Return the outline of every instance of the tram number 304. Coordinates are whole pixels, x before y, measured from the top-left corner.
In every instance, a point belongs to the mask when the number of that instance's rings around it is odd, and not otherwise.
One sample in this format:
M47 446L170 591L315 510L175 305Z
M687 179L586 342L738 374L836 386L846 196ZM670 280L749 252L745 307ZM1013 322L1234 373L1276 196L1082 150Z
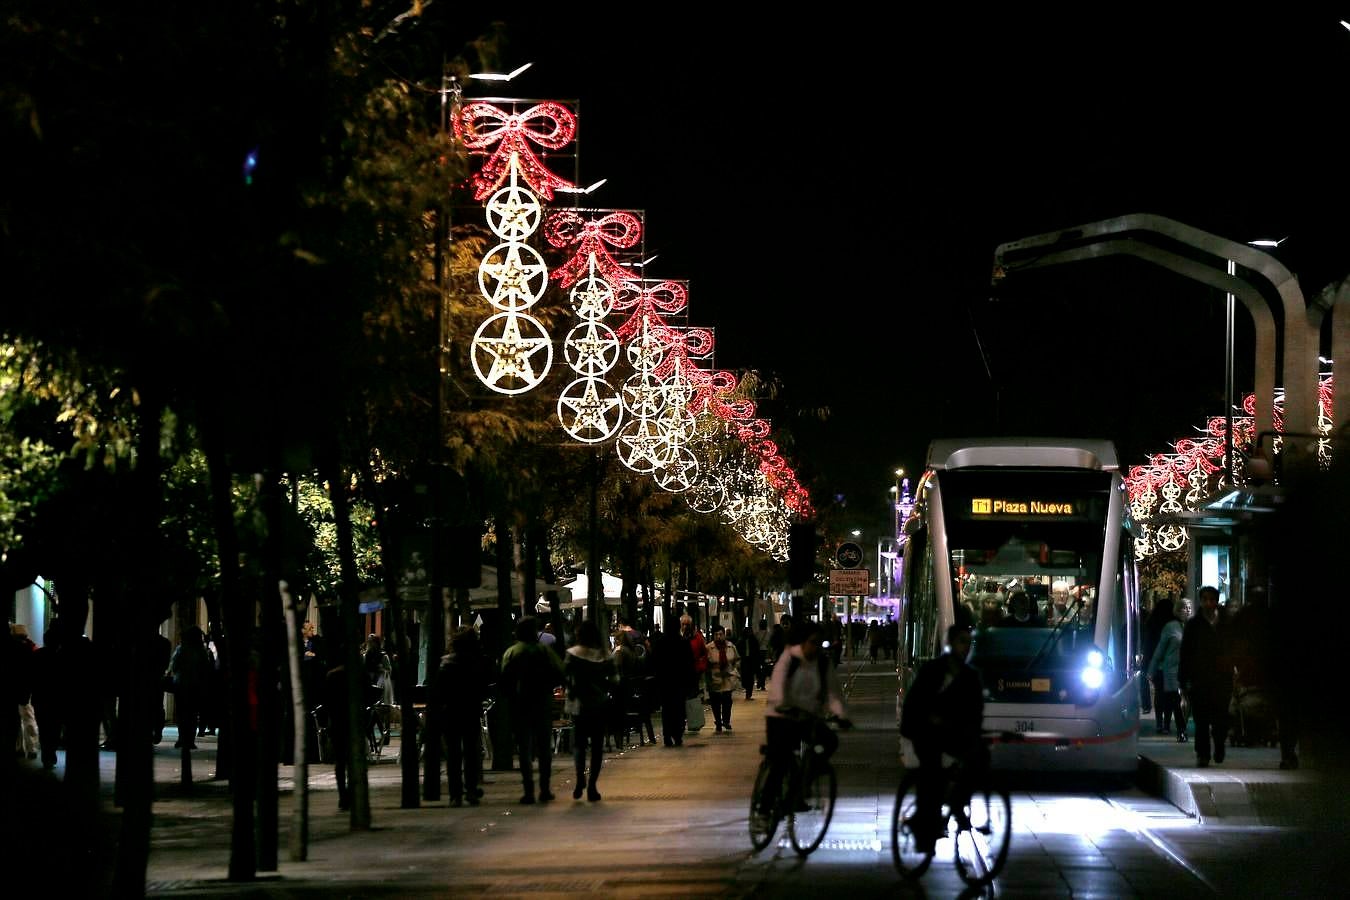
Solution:
M1034 721L1026 720L1015 720L1015 731L1018 733L1027 733L1035 731L1035 725Z

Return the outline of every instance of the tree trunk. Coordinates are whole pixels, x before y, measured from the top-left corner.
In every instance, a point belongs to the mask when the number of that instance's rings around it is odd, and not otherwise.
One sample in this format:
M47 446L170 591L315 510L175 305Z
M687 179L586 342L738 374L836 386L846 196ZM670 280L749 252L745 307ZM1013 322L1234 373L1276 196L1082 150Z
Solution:
M522 569L521 575L522 583L522 615L535 616L538 597L537 585L538 563L538 549L543 540L543 528L533 517L526 527L524 535Z
M425 731L423 735L423 799L430 803L441 799L441 736L443 732L439 706L435 699L440 662L445 650L446 591L443 573L437 573L428 588L426 628L427 632L427 667L425 705Z
M389 601L397 666L393 674L401 721L400 732L401 808L414 809L419 807L419 771L416 740L417 723L413 700L416 665L416 654L408 638L408 625L398 581L399 565L401 558L401 538L391 514L378 516L382 547L381 554L381 566L386 596ZM373 473L366 471L367 486L375 487Z
M272 471L265 471L254 479L266 532L262 535L261 580L254 588L260 606L259 661L257 680L259 736L257 743L258 763L257 802L258 867L260 871L274 872L278 869L280 804L278 781L279 753L281 741L281 704L276 685L280 679L283 654L285 613L279 588L282 579L281 548L282 523L281 512L281 488L278 475Z
M307 860L309 813L307 742L306 738L307 717L302 687L301 664L303 649L300 644L301 631L297 606L300 598L292 593L288 582L283 581L279 586L285 623L288 668L290 673L290 693L293 722L294 760L294 790L288 844L288 858L292 861L303 861Z
M221 569L221 589L227 663L228 717L231 746L232 825L230 854L227 877L231 881L253 881L256 876L256 861L253 806L253 757L238 751L253 739L250 729L248 679L250 668L249 654L252 634L253 608L242 595L238 565L240 550L234 522L231 472L224 448L214 427L207 426L203 433L211 487L212 509Z
M371 814L368 781L368 760L369 748L365 731L364 702L369 686L366 682L360 652L362 642L357 571L347 492L347 471L341 464L331 463L326 468L325 475L334 512L341 576L340 605L345 645L343 655L347 685L347 709L340 712L348 715L350 764L349 771L351 800L350 823L352 830L370 830Z
M150 635L158 629L153 613L159 606L139 595L139 590L156 583L150 563L159 544L160 470L159 444L161 404L144 392L139 414L137 447L139 460L131 473L126 533L119 536L127 548L127 568L110 578L117 592L119 645L126 651L123 690L119 707L117 763L115 789L123 810L113 885L114 897L144 897L152 826L153 758L149 702L163 672L152 672Z
M213 780L229 780L232 776L232 729L228 714L229 702L227 687L229 667L228 659L218 658L217 663L219 670L216 674L209 701L216 708L217 742L217 753L215 769L211 776ZM228 647L223 630L222 596L213 590L202 596L207 609L209 637L220 657L227 657Z

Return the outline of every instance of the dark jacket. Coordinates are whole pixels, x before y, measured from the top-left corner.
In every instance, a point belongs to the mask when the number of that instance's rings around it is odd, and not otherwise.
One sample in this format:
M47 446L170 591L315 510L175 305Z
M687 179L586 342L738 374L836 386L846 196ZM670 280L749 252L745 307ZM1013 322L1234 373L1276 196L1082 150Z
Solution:
M1182 689L1187 691L1193 708L1199 705L1209 705L1226 710L1231 696L1233 680L1233 664L1230 645L1230 626L1221 610L1215 625L1211 625L1201 613L1196 613L1184 626L1178 677Z
M617 686L617 672L613 659L599 649L577 645L568 649L564 655L563 672L567 699L575 706L574 715L589 716L607 713L612 690Z
M203 641L201 630L193 626L184 631L182 640L171 656L169 666L176 694L192 697L201 697L205 695L212 672L211 657Z
M493 675L490 663L481 651L480 645L475 642L460 642L458 646L452 645L451 650L442 658L436 682L436 699L445 722L470 722L476 727L482 714L483 702L488 697Z
M925 662L920 669L904 698L901 717L901 735L912 740L921 758L931 750L943 751L962 757L979 745L982 729L983 707L983 688L980 673L964 661L954 680L943 690L949 653Z
M517 641L503 654L499 684L500 689L509 699L512 716L517 718L526 717L552 716L553 689L562 683L562 664L557 655L539 642Z
M658 692L665 697L678 697L682 699L688 696L689 687L695 677L693 653L689 641L685 640L676 630L664 634L654 647L652 673L656 678Z

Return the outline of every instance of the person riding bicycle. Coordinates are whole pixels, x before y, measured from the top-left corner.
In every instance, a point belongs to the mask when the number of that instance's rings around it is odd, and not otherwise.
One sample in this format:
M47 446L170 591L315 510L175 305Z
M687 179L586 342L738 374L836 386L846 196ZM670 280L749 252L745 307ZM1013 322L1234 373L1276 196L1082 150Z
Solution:
M763 796L777 797L783 772L796 773L792 755L805 738L822 748L822 758L827 761L838 747L838 739L824 721L827 714L835 715L840 728L846 730L852 726L847 714L838 677L828 653L822 652L823 632L818 622L804 621L795 624L793 637L774 666L767 690L766 736L767 752L774 765Z
M947 775L943 765L944 754L955 758L959 764L957 809L962 808L974 777L988 767L988 749L982 738L983 688L980 673L966 661L972 640L968 626L958 623L948 627L947 634L948 652L927 662L921 667L904 699L901 715L901 735L912 742L919 762L915 836L921 851L931 853L939 835L942 795Z

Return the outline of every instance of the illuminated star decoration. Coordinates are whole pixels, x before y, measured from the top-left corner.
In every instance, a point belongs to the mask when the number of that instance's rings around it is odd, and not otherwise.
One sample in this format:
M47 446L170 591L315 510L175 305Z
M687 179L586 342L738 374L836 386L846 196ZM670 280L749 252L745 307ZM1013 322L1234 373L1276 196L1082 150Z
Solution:
M472 343L472 365L481 382L500 393L511 395L523 393L535 387L544 377L552 363L552 342L540 323L532 317L504 311L493 316L481 324L474 335ZM541 352L545 355L541 361L535 359ZM522 326L532 333L522 334Z
M604 246L631 247L640 239L641 224L636 216L621 211L586 220L575 211L563 211L549 216L544 235L552 247L564 248L577 244L575 255L550 275L561 286L570 288L571 305L579 321L565 339L565 356L570 367L581 377L563 389L556 409L561 426L573 438L584 443L596 443L614 437L623 424L624 405L617 389L602 377L618 363L620 343L612 329L601 321L611 310L615 293L626 273Z
M574 381L563 390L558 402L558 417L570 435L582 443L596 443L607 440L614 436L620 425L622 413L622 401L609 383L599 378L584 377Z
M548 267L539 253L526 242L539 227L543 212L537 194L551 200L556 190L573 185L549 171L534 151L534 145L547 150L559 150L575 137L576 121L570 109L551 101L534 104L521 112L509 111L481 100L465 104L453 118L454 133L469 151L492 155L473 178L475 200L485 200L487 225L503 242L489 250L479 265L479 292L500 312L487 318L476 331L470 349L472 367L481 382L498 393L513 395L530 391L544 380L553 362L552 340L541 322L525 312L539 300L548 286Z

